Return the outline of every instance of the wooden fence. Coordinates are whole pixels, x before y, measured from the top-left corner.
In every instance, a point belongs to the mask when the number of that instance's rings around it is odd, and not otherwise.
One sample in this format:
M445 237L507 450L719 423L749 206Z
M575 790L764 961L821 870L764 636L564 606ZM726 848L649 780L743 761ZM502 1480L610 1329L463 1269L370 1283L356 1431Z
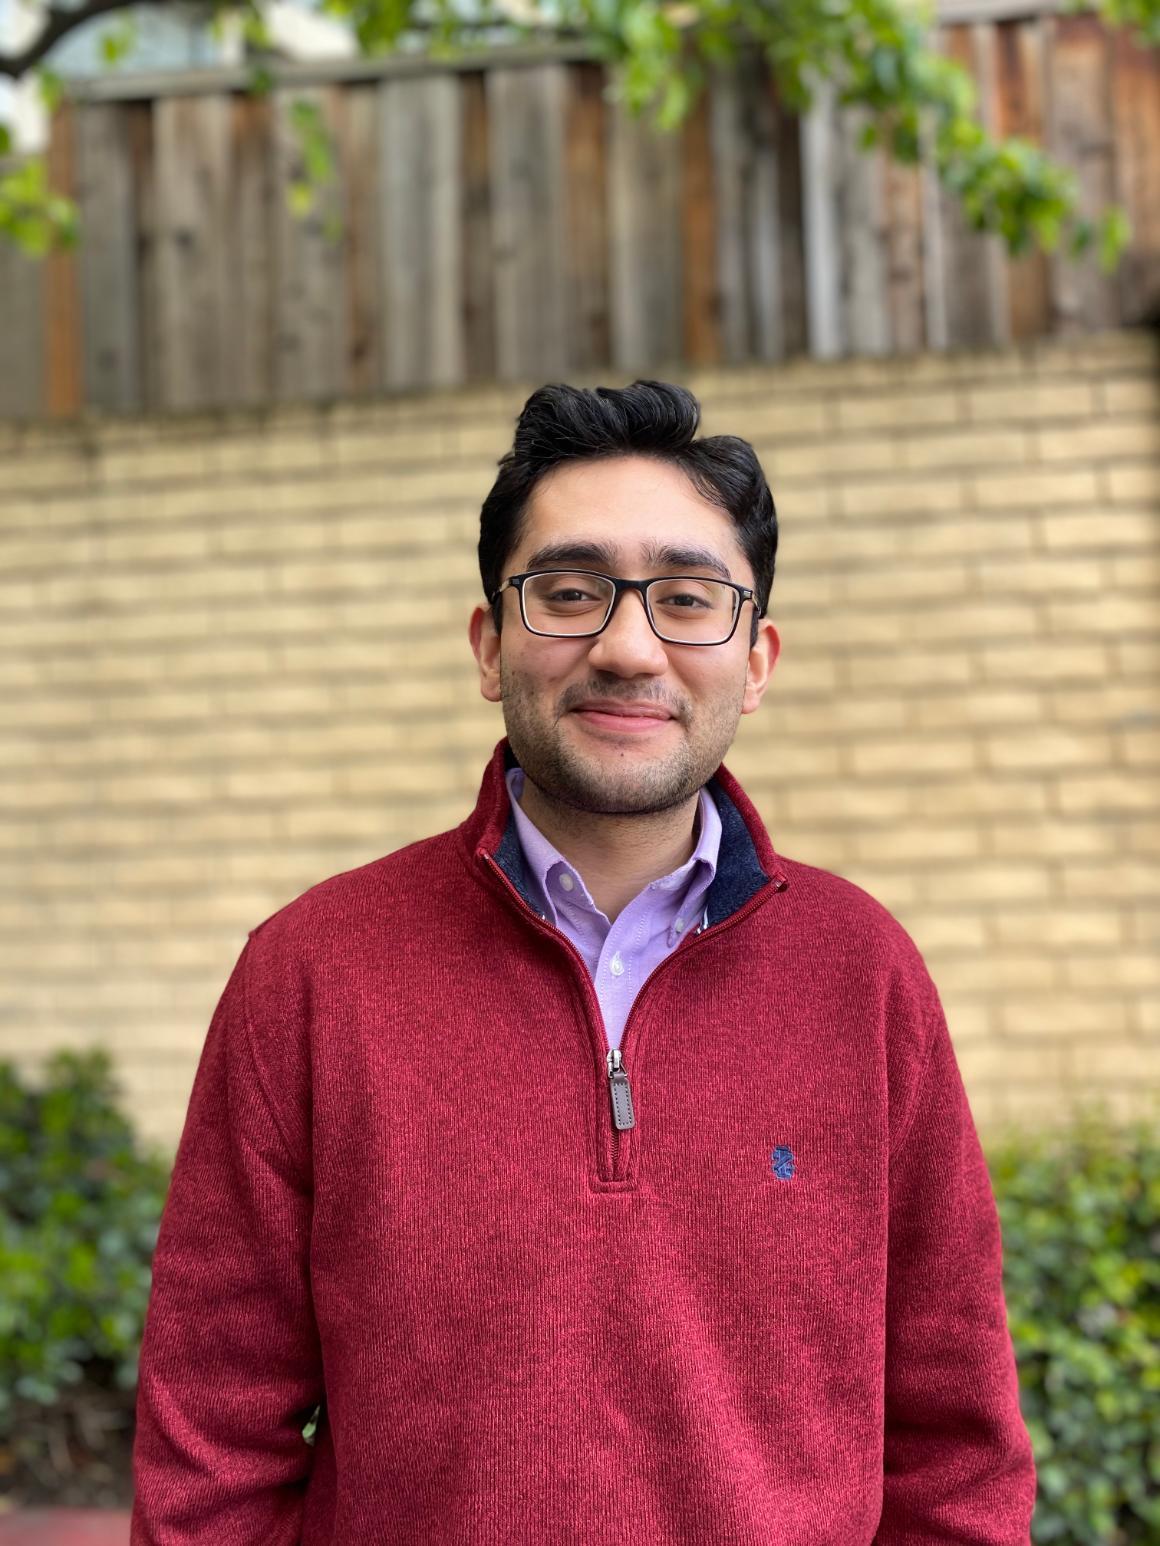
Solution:
M1160 50L1145 50L1089 15L1006 15L1003 0L978 0L988 19L943 22L935 42L974 72L987 126L1040 141L1078 173L1085 212L1120 200L1135 226L1131 248L1117 275L1036 254L1009 262L996 239L973 235L931 174L858 151L859 116L823 97L801 122L783 110L761 59L721 75L680 132L662 138L608 99L605 68L577 48L434 65L415 60L286 68L266 98L247 97L238 72L107 80L79 84L54 119L49 161L55 186L78 198L84 235L79 250L38 263L0 248L0 418L149 412L338 398L433 386L711 364L1000 344L1049 332L1143 322L1160 316ZM301 170L289 115L297 98L317 102L337 148L336 173L307 219L289 212L286 189Z

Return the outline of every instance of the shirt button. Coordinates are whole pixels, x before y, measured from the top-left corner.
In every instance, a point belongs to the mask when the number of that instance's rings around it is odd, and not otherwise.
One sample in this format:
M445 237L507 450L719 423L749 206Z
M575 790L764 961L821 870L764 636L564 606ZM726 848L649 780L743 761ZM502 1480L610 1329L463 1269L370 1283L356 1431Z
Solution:
M677 932L680 932L684 929L685 925L683 918L679 917L675 919L674 927Z
M562 889L566 892L571 892L574 888L574 881L572 877L568 872L562 872L559 878L559 883Z
M611 959L609 966L611 973L616 976L622 975L624 971L624 966L619 952L616 952Z

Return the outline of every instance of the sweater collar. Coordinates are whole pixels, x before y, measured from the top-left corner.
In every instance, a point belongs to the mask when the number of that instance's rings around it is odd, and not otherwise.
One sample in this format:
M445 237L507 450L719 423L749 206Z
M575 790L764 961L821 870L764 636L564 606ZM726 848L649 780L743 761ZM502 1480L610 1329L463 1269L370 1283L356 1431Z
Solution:
M716 875L706 897L709 926L723 921L769 883L775 891L785 891L790 880L778 858L760 816L733 775L721 764L707 785L718 810L722 826ZM498 742L484 772L475 809L459 828L471 856L488 855L495 860L529 907L536 911L530 882L506 784L505 772L518 763L506 736Z

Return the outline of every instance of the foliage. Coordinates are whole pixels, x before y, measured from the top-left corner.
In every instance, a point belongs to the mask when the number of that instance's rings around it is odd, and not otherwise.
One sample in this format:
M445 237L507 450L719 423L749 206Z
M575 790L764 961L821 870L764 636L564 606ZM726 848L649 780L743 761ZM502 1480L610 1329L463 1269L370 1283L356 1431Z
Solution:
M37 1481L60 1500L64 1474L46 1475L51 1456L65 1456L55 1471L64 1473L71 1447L99 1450L104 1442L99 1428L125 1431L131 1426L139 1347L151 1281L150 1266L171 1166L162 1156L141 1152L129 1121L117 1110L109 1056L99 1049L83 1053L59 1051L46 1062L42 1088L26 1088L9 1062L0 1063L0 1455L4 1468Z
M999 235L1014 255L1034 245L1076 257L1093 249L1105 270L1115 267L1130 235L1125 215L1117 206L1092 219L1080 217L1077 178L1029 141L1015 137L996 141L978 122L975 88L966 71L928 46L932 0L674 0L322 0L323 9L347 23L366 54L421 50L440 58L501 40L559 38L585 40L616 69L616 91L635 115L648 111L658 132L675 130L695 103L713 66L759 51L770 61L787 104L803 111L821 81L834 81L842 103L866 112L865 149L879 143L904 164L926 160L960 202L971 227ZM61 200L52 200L41 178L23 186L23 216L4 218L4 193L0 183L0 233L39 253L51 239L69 240L71 216ZM287 193L293 209L305 215L313 206L314 190L333 175L326 132L304 103L294 108L302 170ZM52 9L42 39L19 56L0 56L0 71L16 78L39 65L60 35L133 0L87 0L73 10ZM252 89L266 89L273 79L263 0L214 0L215 18L238 17L252 62ZM1160 0L1093 0L1107 22L1130 28L1144 45L1160 41ZM123 26L102 40L106 60L115 64L131 45L132 31ZM40 214L28 212L39 197Z
M1019 1368L1022 1407L1035 1450L1040 1491L1031 1535L1037 1546L1134 1546L1160 1540L1160 1182L1160 1118L1117 1127L1096 1106L1088 1106L1065 1132L1009 1136L987 1153L1001 1219L1008 1319Z

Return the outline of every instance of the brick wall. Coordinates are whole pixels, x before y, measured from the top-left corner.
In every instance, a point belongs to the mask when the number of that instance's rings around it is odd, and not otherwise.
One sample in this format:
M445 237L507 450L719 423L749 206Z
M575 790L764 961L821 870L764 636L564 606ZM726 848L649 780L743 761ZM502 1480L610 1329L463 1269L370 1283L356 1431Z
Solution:
M316 881L460 820L503 721L479 696L465 623L477 595L477 512L529 385L263 415L0 431L2 857L0 1054L32 1068L52 1047L102 1042L115 1054L128 1100L149 1137L175 1142L210 1013L249 928ZM881 899L913 932L940 988L979 1126L1058 1119L1074 1094L1102 1093L1125 1116L1159 1083L1156 766L1160 759L1160 350L1146 334L1111 334L1017 352L685 374L705 405L704 429L752 438L771 478L784 532L771 606L784 649L761 713L744 721L729 763L750 789L783 853L846 874ZM388 612L382 591L403 573L404 601Z

